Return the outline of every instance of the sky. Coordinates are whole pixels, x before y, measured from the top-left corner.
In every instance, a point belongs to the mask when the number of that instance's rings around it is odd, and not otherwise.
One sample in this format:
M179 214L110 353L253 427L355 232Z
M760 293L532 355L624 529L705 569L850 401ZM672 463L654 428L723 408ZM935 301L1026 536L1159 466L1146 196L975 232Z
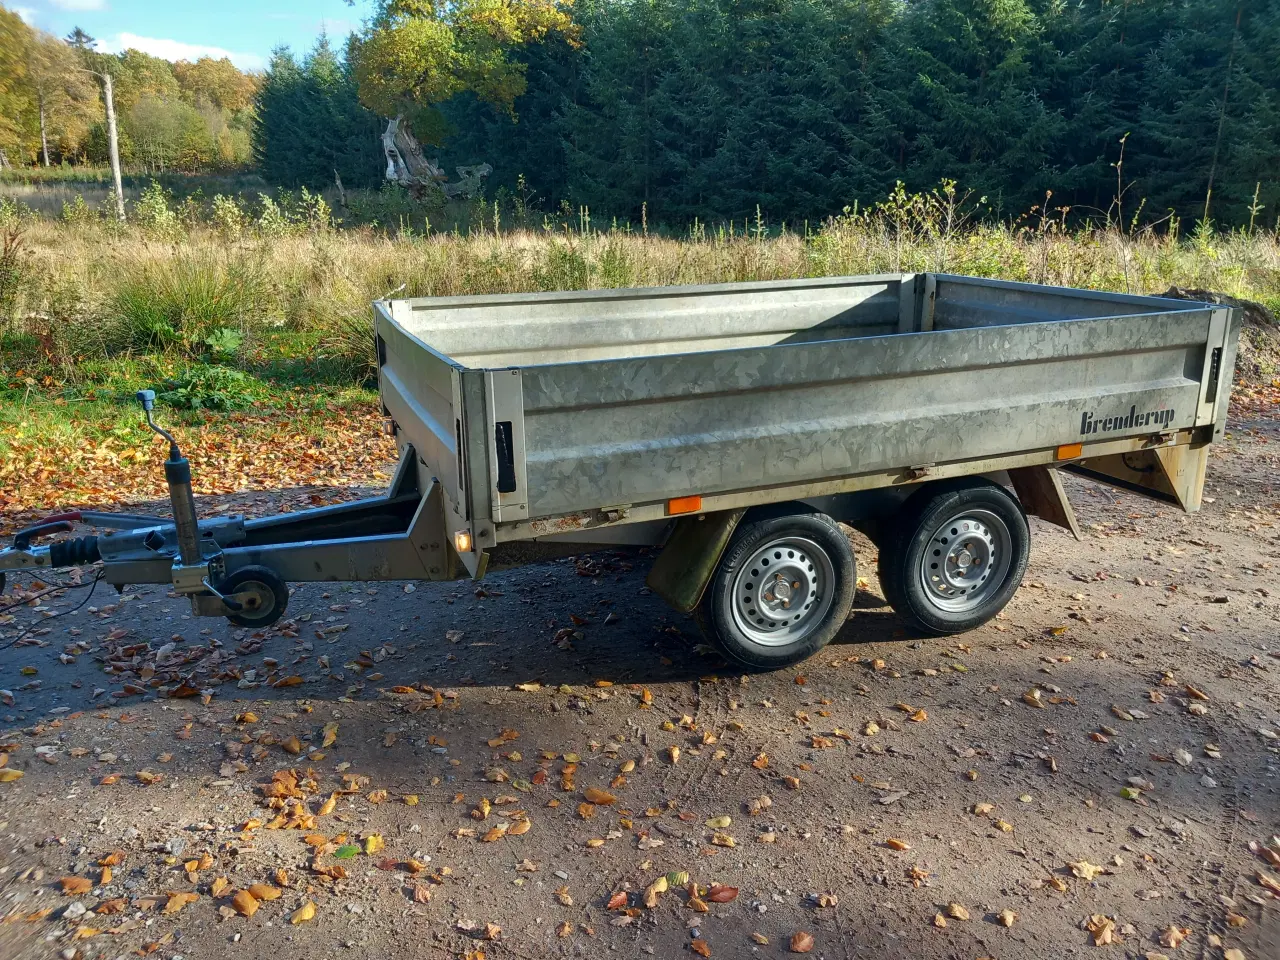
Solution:
M353 7L342 0L3 0L3 5L18 13L30 24L61 37L78 25L98 40L99 49L112 53L131 47L170 60L194 60L201 56L227 57L243 70L264 69L272 49L282 43L301 53L309 49L322 29L338 40L360 25L361 19L370 12L370 0L358 0Z

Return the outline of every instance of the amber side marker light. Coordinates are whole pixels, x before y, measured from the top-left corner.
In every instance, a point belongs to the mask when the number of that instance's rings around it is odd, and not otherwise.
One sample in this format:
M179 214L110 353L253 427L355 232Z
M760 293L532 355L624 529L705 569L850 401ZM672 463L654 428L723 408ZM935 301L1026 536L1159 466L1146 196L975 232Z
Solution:
M454 534L455 549L460 554L469 553L472 549L472 538L469 531L463 530Z
M673 515L686 514L699 512L702 508L702 499L700 495L689 496L669 499L667 503L667 515Z
M1056 456L1058 460L1068 460L1077 458L1081 456L1083 447L1081 443L1058 445L1056 452Z

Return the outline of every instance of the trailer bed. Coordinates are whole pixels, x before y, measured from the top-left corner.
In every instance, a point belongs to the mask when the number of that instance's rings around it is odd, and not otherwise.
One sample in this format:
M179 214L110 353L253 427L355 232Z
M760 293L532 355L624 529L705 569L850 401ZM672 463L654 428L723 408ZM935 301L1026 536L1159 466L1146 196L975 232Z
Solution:
M664 288L397 300L375 304L382 396L403 441L412 443L454 504L454 527L468 525L481 546L607 522L653 519L670 500L697 496L713 502L768 502L795 490L824 491L923 476L957 464L991 464L1078 444L1101 452L1124 448L1128 438L1210 439L1225 417L1238 322L1228 307L937 274L912 274Z

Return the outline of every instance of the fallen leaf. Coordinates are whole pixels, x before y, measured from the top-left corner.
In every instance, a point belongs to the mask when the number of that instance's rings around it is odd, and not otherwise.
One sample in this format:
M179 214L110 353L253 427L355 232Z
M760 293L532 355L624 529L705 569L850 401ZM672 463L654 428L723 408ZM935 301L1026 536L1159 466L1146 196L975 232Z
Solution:
M86 894L93 890L94 884L88 878L76 876L68 876L60 879L59 882L63 895L74 896Z
M814 937L808 932L801 931L793 934L790 940L789 947L792 953L802 954L811 952L814 946Z
M716 884L712 884L707 897L708 900L715 903L727 903L732 901L737 898L740 890L736 887L727 886Z
M191 892L170 893L163 909L163 914L170 915L175 914L182 910L185 906L198 900L199 894Z
M693 939L690 945L692 951L702 957L707 958L711 957L711 950L705 941L701 939Z
M255 883L248 886L248 892L256 899L260 901L272 901L280 898L283 894L282 890L269 884Z
M652 909L657 906L658 896L668 890L669 886L665 876L658 878L648 885L642 895L642 902L646 908Z
M1000 924L1007 928L1012 926L1016 920L1017 914L1012 910L1008 909L1004 909L997 914L997 918Z
M589 803L597 805L610 805L616 802L615 795L593 787L589 787L584 792L584 797Z
M321 748L327 748L333 745L336 741L339 724L335 722L324 723Z
M947 915L952 918L957 920L966 921L970 919L970 915L967 909L959 903L952 902L947 905Z
M316 906L312 901L308 901L291 913L289 920L292 925L297 925L314 919L316 912Z
M626 906L628 899L626 892L618 891L613 894L609 899L606 905L606 909L613 910Z
M1091 864L1087 861L1084 860L1076 862L1071 862L1069 866L1072 872L1076 877L1090 881L1097 876L1106 872L1106 868L1101 866Z
M1163 946L1176 949L1191 933L1190 928L1181 928L1171 923L1160 935L1159 941Z
M911 845L900 839L894 838L887 838L884 845L895 851L905 851L911 849Z
M259 906L259 902L252 894L245 890L239 890L232 896L232 905L237 913L245 917L252 917L257 911Z
M221 876L214 879L210 886L210 895L215 898L220 897L229 887L229 880L225 877Z
M1092 915L1086 923L1084 928L1093 935L1095 946L1104 946L1114 942L1115 921L1111 918L1101 915Z

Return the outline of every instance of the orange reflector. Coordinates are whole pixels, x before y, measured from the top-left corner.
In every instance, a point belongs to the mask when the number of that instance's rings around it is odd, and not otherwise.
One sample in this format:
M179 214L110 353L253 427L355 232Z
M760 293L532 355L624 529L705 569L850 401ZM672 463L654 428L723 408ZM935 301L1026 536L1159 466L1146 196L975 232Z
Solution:
M700 495L689 496L669 499L667 505L667 514L672 515L685 514L699 512L702 507L702 499Z
M1067 460L1080 457L1082 453L1082 443L1074 443L1057 446L1056 454L1057 460Z

